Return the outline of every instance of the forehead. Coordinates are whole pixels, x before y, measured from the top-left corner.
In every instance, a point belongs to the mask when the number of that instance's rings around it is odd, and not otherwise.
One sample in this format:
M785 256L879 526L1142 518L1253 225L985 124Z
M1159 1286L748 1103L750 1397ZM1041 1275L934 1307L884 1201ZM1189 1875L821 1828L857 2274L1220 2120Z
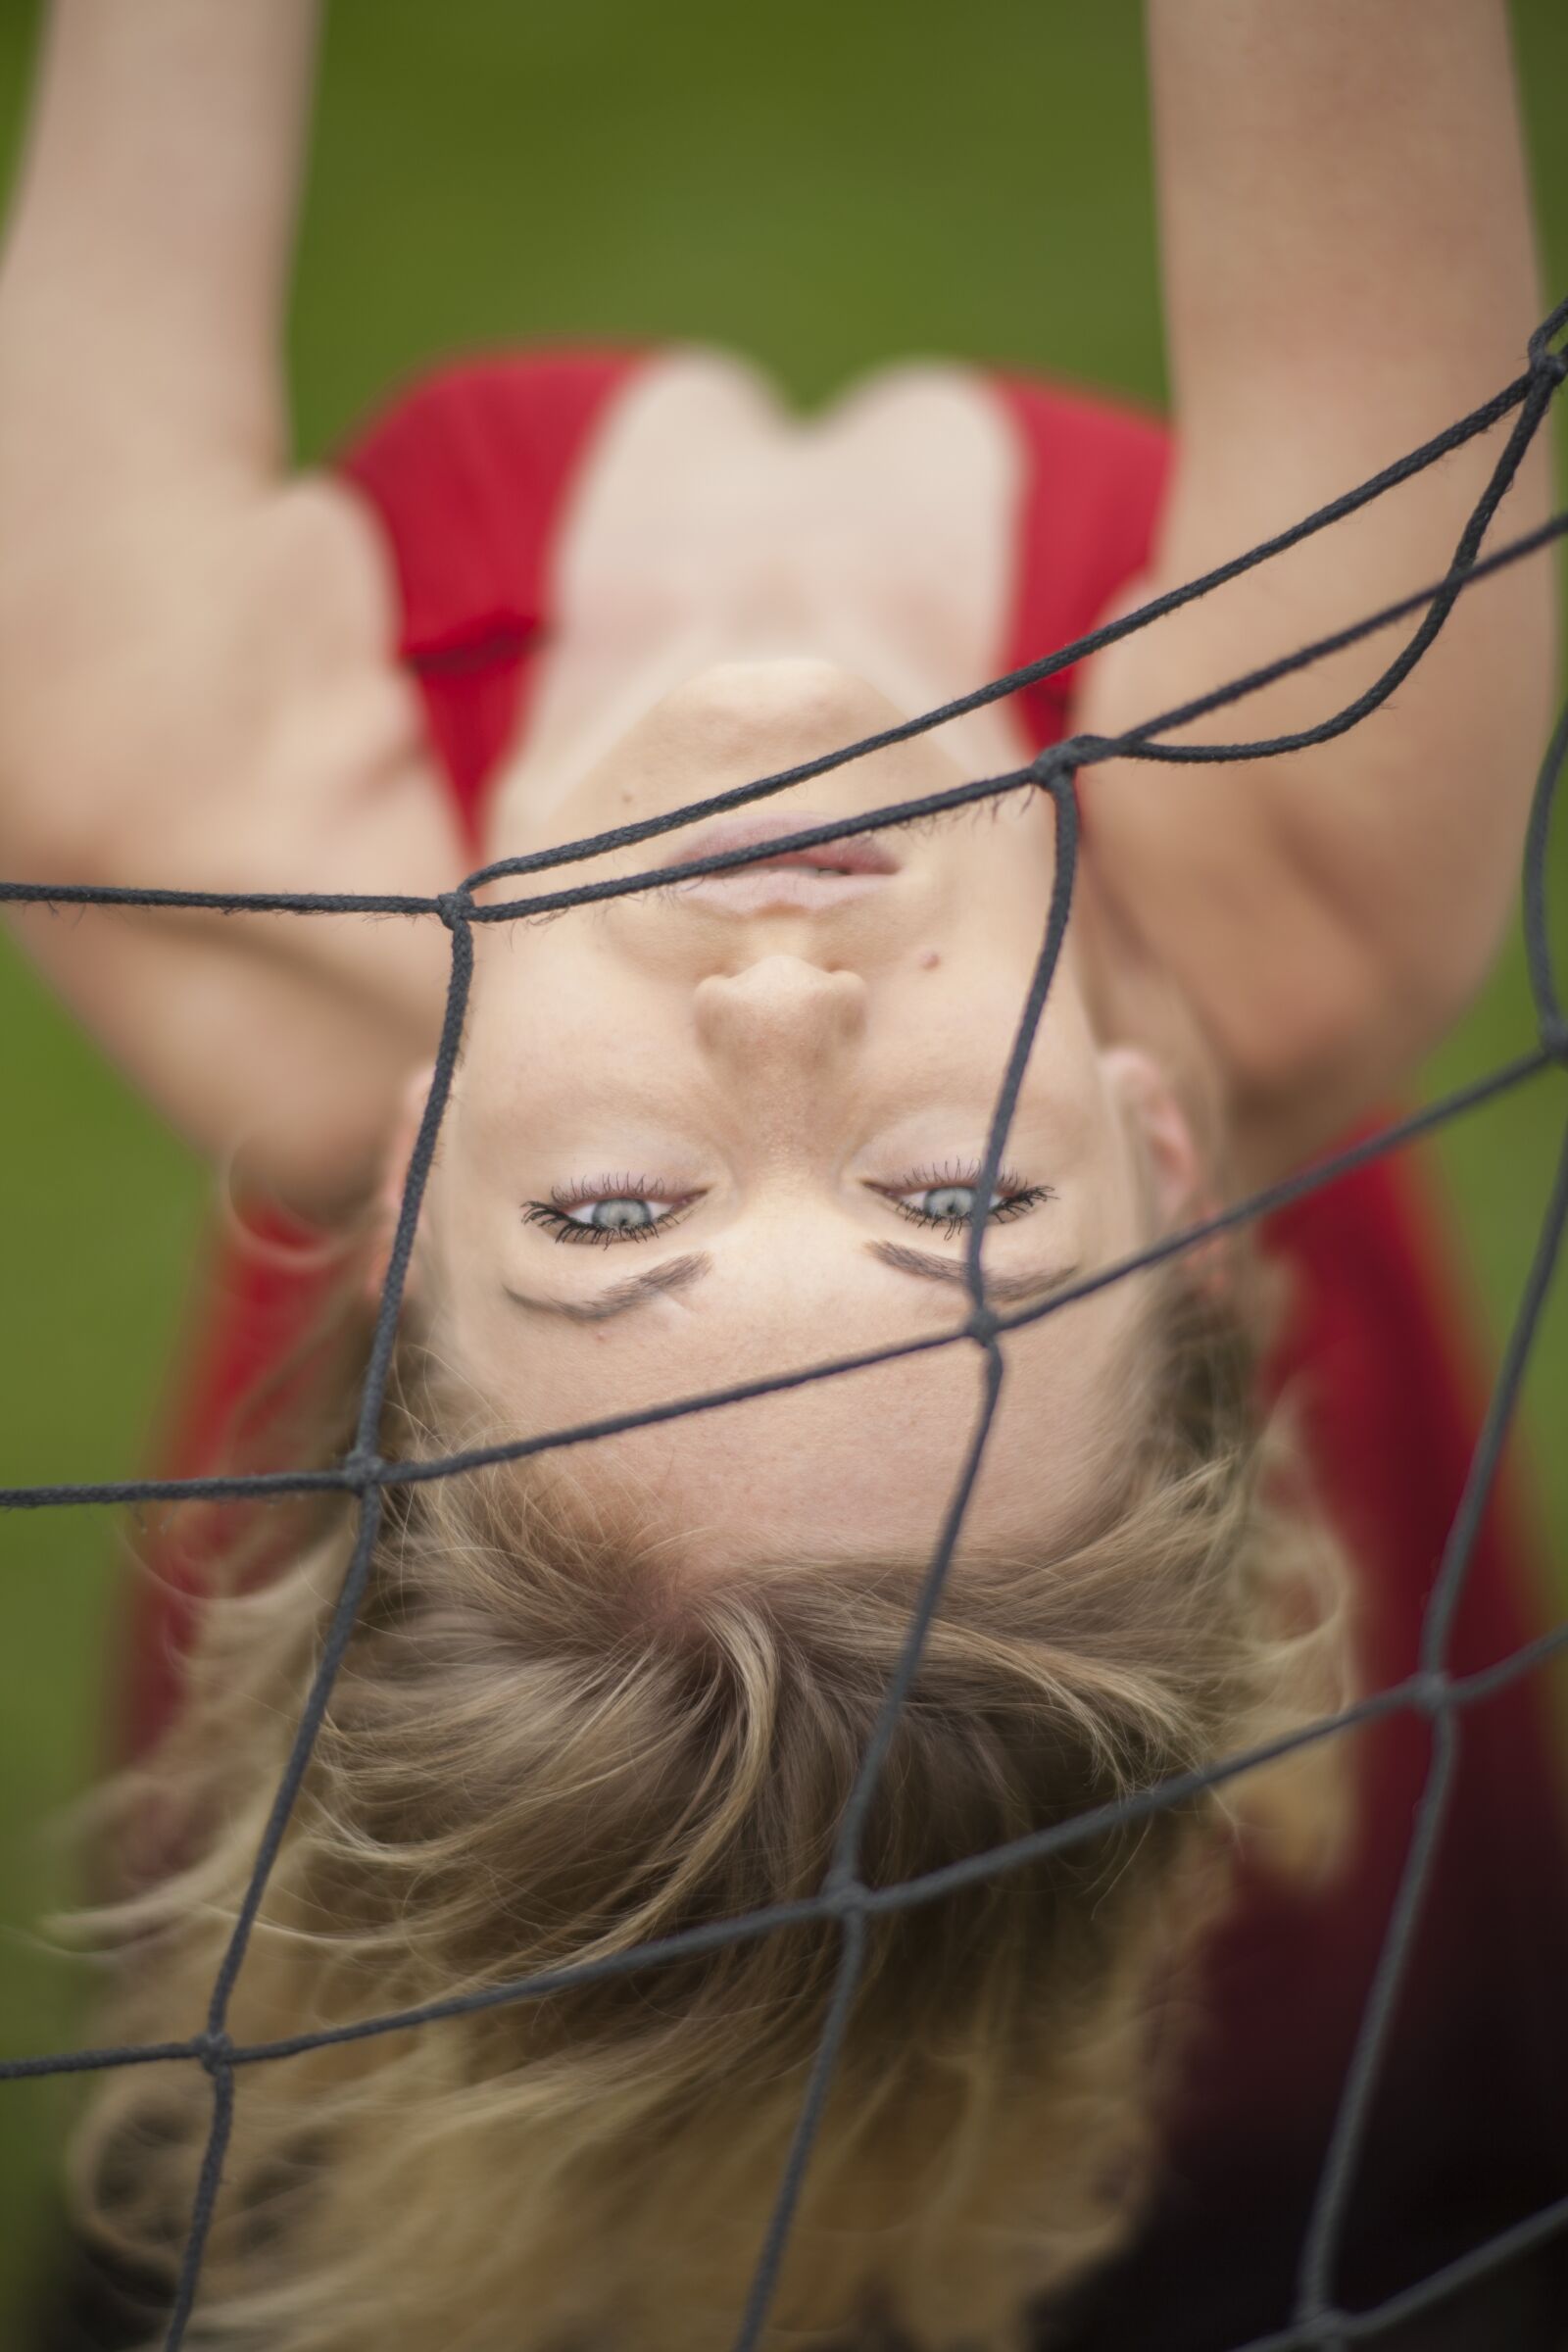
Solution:
M985 1359L972 1341L958 1342L574 1446L551 1457L603 1507L607 1500L699 1566L739 1567L764 1553L828 1561L889 1551L920 1556L934 1544L978 1432ZM1002 1338L1003 1383L966 1522L968 1541L1012 1548L1064 1543L1094 1510L1121 1439L1138 1320L1131 1286L1121 1285L1060 1308ZM649 1309L642 1331L535 1333L495 1367L489 1396L511 1429L543 1434L821 1363L892 1336L833 1317L824 1300L814 1316L712 1318L703 1326L670 1301L668 1319L683 1324L676 1344L659 1330L664 1308ZM951 1329L963 1315L957 1293L925 1317L926 1330Z
M642 1492L655 1520L714 1568L741 1567L760 1554L847 1561L866 1554L921 1556L936 1548L977 1434L982 1400L982 1368L976 1351L956 1348L944 1357L855 1375L666 1428L662 1446L654 1432L616 1439L608 1468ZM1103 1484L1106 1421L1100 1402L1081 1382L1074 1397L1059 1400L1049 1436L1041 1431L1035 1388L1004 1384L964 1519L965 1542L1007 1550L1065 1544L1085 1519Z

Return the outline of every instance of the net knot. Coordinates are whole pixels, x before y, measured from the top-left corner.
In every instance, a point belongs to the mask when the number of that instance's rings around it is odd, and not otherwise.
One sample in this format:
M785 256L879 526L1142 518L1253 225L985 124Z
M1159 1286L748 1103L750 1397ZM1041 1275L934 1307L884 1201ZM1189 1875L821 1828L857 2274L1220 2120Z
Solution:
M373 1484L380 1467L380 1459L374 1451L362 1446L356 1446L343 1457L342 1468L348 1484L362 1490Z
M1067 784L1095 739L1075 735L1043 748L1028 764L1027 772L1042 789L1054 792Z
M468 919L469 903L466 892L460 890L440 894L435 902L435 906L444 925L453 933Z
M1533 376L1545 379L1554 388L1568 378L1568 354L1552 349L1547 340L1548 328L1543 327L1530 339L1529 350L1530 372Z
M1428 1669L1413 1677L1409 1694L1412 1705L1430 1717L1434 1717L1446 1711L1450 1703L1451 1683L1448 1674L1441 1669Z
M194 2053L210 2076L216 2077L232 2069L234 2042L226 2030L207 2031L196 2036L193 2045Z
M988 1305L981 1304L973 1307L965 1326L968 1336L978 1345L986 1348L993 1347L1004 1325L995 1310Z
M1540 1039L1543 1050L1551 1059L1568 1066L1568 1019L1560 1011L1544 1016L1541 1024Z
M833 1872L823 1885L820 1899L823 1910L831 1917L842 1920L862 1915L868 1906L869 1891L853 1871L846 1870L843 1874Z

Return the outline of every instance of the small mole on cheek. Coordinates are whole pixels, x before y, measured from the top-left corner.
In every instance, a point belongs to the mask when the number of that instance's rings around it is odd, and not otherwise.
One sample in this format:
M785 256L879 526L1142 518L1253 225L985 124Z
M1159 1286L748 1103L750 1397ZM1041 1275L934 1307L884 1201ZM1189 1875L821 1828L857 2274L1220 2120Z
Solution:
M937 968L940 962L940 956L938 951L929 948L922 952L917 960L919 967L924 970L931 970Z

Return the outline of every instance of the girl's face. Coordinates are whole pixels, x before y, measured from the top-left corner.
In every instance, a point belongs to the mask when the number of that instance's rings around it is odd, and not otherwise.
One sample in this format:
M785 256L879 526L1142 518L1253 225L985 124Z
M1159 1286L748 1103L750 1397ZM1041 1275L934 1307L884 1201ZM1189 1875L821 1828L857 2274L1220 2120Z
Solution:
M993 1107L1045 927L1054 870L1054 811L1047 796L1018 793L924 829L866 836L847 874L769 866L604 903L541 923L476 927L476 972L466 1046L443 1129L413 1271L438 1356L508 1434L540 1434L956 1327L968 1313L961 1255ZM619 1496L691 1563L719 1570L770 1553L847 1558L930 1545L961 1465L982 1395L979 1350L962 1341L849 1376L611 1438L562 1457L602 1501ZM1031 1301L1135 1249L1179 1212L1193 1177L1191 1138L1169 1092L1144 1054L1099 1044L1087 1015L1071 928L1030 1058L985 1237L988 1295L999 1308ZM1092 1511L1135 1404L1137 1285L1120 1283L1003 1339L1006 1378L965 1536L992 1550L1065 1542ZM817 662L772 661L708 670L655 707L551 813L558 842L700 799L892 723L898 715L863 682ZM962 772L929 735L837 770L726 821L799 829L953 785ZM637 871L725 846L695 825L563 876Z

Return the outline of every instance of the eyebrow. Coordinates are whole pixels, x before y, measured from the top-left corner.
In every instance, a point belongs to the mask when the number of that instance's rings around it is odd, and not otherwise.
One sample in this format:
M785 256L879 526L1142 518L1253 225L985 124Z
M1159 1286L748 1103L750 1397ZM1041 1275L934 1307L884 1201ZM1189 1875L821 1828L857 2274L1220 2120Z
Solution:
M609 1286L592 1299L580 1300L524 1293L507 1285L505 1294L520 1306L561 1316L576 1323L601 1323L631 1310L657 1296L678 1294L692 1288L711 1270L711 1259L708 1252L691 1252ZM968 1286L963 1262L890 1242L871 1242L867 1252L899 1272L963 1289ZM1077 1263L1065 1267L1026 1270L1011 1274L986 1273L984 1290L991 1302L1004 1304L1036 1299L1067 1285L1082 1269Z
M610 1285L591 1299L579 1300L523 1293L507 1284L506 1293L515 1303L581 1323L600 1323L636 1307L656 1296L678 1294L701 1280L710 1270L711 1260L708 1252L690 1252Z
M1015 1303L1037 1298L1065 1286L1082 1270L1079 1264L1051 1268L1037 1267L1008 1274L984 1270L984 1291L988 1299L997 1304ZM967 1272L964 1262L890 1242L873 1241L868 1247L870 1253L899 1271L967 1290Z

